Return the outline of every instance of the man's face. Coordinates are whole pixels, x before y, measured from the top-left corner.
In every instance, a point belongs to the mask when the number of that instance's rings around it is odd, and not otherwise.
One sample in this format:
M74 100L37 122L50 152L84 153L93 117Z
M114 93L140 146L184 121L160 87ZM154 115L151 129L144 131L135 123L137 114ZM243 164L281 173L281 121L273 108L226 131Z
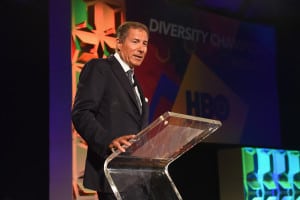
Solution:
M133 28L129 29L128 34L124 41L122 42L119 40L117 40L117 47L119 50L120 57L121 57L123 61L127 63L131 68L141 65L145 57L147 52L148 38L147 32L146 32L142 29L131 29Z

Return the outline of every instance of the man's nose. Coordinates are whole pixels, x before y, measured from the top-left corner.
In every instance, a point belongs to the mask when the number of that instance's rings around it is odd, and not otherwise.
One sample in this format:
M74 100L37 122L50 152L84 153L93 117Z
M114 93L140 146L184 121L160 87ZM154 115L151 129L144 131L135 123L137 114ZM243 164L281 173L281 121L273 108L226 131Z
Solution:
M143 45L140 45L138 49L138 51L142 53L146 51L147 49L148 48Z

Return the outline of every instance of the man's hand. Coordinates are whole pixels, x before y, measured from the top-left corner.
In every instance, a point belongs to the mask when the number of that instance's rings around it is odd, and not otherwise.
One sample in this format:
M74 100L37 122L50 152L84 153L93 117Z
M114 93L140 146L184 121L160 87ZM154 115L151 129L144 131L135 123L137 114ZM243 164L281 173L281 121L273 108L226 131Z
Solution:
M129 141L137 136L133 134L132 134L128 135L125 135L114 139L109 146L109 148L113 151L115 151L117 149L121 152L125 152L125 148L129 147L132 143Z

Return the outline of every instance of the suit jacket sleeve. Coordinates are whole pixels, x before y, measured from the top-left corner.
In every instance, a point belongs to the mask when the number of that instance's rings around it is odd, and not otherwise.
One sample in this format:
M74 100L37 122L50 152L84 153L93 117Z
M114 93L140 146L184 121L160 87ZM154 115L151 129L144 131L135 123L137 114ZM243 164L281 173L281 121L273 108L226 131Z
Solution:
M72 120L74 127L81 136L87 143L89 148L101 156L105 156L107 154L108 148L109 143L112 141L112 137L103 126L96 118L96 114L100 103L105 91L107 81L107 77L105 74L105 67L99 67L99 60L95 59L87 63L80 73L77 89L72 111ZM105 65L105 62L101 62L101 65Z

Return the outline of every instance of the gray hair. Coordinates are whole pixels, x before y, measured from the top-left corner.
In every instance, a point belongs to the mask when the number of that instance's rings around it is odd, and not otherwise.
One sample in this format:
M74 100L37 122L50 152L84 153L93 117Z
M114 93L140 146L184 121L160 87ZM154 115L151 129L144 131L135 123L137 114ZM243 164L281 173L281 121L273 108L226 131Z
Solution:
M135 29L143 29L147 34L149 38L149 31L148 27L144 24L139 22L133 21L127 21L123 23L118 27L117 32L117 33L116 37L122 42L124 41L127 36L128 32L128 30L132 28Z

